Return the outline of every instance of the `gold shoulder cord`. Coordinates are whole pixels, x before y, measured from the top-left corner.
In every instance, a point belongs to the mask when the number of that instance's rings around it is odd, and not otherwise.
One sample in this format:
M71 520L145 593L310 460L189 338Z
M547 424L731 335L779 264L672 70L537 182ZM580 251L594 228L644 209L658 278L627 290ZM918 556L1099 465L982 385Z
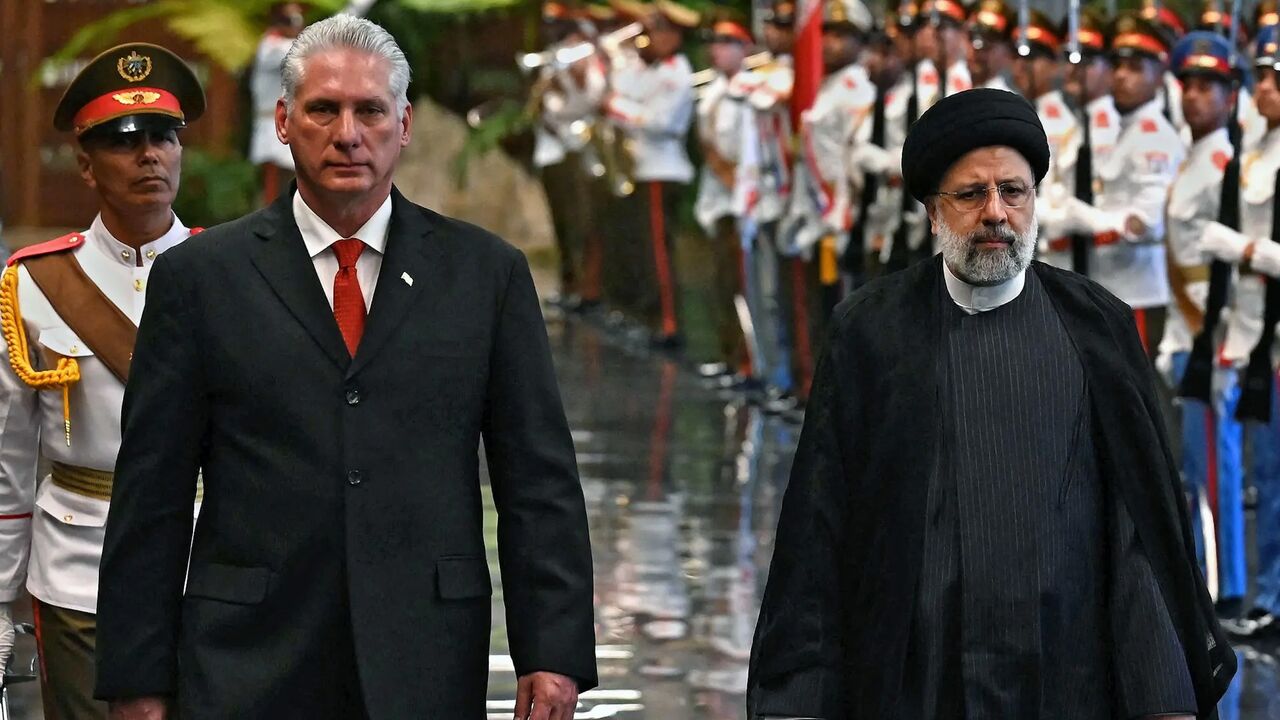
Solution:
M69 387L80 380L79 363L73 358L60 356L54 369L39 371L30 365L29 343L21 317L18 296L18 265L7 267L0 279L0 329L8 350L10 364L18 378L34 389L39 390L58 388L62 390L65 438L67 446L71 446L71 426L69 402Z

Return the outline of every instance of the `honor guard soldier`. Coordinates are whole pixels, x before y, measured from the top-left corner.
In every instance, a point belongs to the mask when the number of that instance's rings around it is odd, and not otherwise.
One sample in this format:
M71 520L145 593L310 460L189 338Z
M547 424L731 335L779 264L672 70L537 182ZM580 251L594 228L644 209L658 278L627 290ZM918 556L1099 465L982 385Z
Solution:
M581 24L580 9L561 2L546 2L543 7L543 29L549 43L547 51L551 59L541 67L533 88L534 100L539 103L533 162L542 180L553 222L559 260L559 294L552 302L568 310L576 310L599 301L598 273L599 249L593 241L601 203L597 187L599 183L591 172L599 162L589 143L608 84L605 67L598 52L578 53L581 48L590 48L589 39Z
M1113 150L1095 163L1094 203L1088 204L1076 197L1064 198L1054 225L1060 234L1088 233L1094 242L1089 258L1090 276L1133 308L1143 345L1154 358L1163 330L1165 309L1169 299L1164 240L1164 213L1169 188L1186 152L1178 134L1164 114L1160 94L1172 44L1164 30L1136 14L1125 13L1115 23L1112 34L1113 94L1120 117L1121 132Z
M249 160L260 169L263 205L270 204L288 184L294 170L293 158L287 146L280 142L276 134L274 118L276 105L282 91L280 75L281 62L292 43L304 26L303 4L298 2L280 2L272 5L270 12L270 25L259 42L250 75L250 91L254 115L251 127Z
M163 47L138 42L114 47L94 59L70 82L55 111L54 126L75 135L80 175L99 197L99 213L89 228L15 253L0 282L0 326L3 330L5 359L0 365L0 417L7 418L0 439L0 587L0 622L11 626L10 605L25 586L34 600L44 708L50 718L106 718L106 705L93 701L95 626L99 564L121 430L122 401L149 274L158 256L198 231L186 228L170 209L179 185L181 156L180 129L203 113L206 101L196 77L184 62ZM51 474L37 483L37 464L42 459L51 462Z
M1059 147L1049 176L1053 181L1042 184L1038 206L1042 242L1040 259L1061 268L1075 269L1070 240L1057 224L1055 210L1069 196L1092 205L1094 189L1099 181L1097 170L1110 155L1119 138L1121 123L1111 92L1112 66L1106 43L1106 22L1096 12L1085 10L1081 13L1077 35L1081 55L1080 62L1068 65L1062 93L1075 108L1083 108L1081 131L1073 134ZM1070 32L1064 21L1062 31L1064 43ZM1085 243L1092 246L1092 236Z
M636 309L649 328L651 345L671 350L683 344L677 313L678 290L673 259L677 217L676 206L682 187L693 181L694 169L686 150L686 138L693 117L694 105L691 65L681 50L685 32L698 26L701 15L669 0L660 0L646 8L643 20L647 42L638 45L643 65L613 76L612 95L605 101L605 111L624 131L634 165L635 191L619 203L634 249L644 248L648 251L636 257L637 287Z
M1013 91L1011 79L1015 54L1012 42L1013 17L1003 0L983 0L974 9L969 19L970 45L968 64L974 86Z
M969 14L957 0L924 0L916 17L915 50L917 60L917 92L921 99L921 113L943 96L947 96L972 88L973 84L966 62L968 44L963 28ZM945 83L945 92L940 96L939 90Z
M1256 43L1255 68L1255 101L1269 128L1259 145L1242 154L1240 189L1240 232L1216 223L1210 223L1203 234L1203 249L1214 258L1239 265L1221 358L1252 376L1251 357L1256 351L1258 360L1271 363L1271 367L1260 369L1276 383L1274 360L1274 325L1266 327L1266 280L1280 277L1280 216L1274 212L1280 165L1280 35L1277 25L1261 28ZM1257 490L1257 566L1252 609L1241 619L1224 621L1223 626L1232 635L1256 641L1280 636L1280 410L1274 385L1270 393L1270 422L1254 424L1249 434L1252 451L1251 481Z
M1187 25L1177 11L1161 0L1143 0L1141 14L1142 18L1163 30L1171 46L1187 33ZM1163 80L1163 91L1161 99L1165 115L1180 133L1185 125L1182 115L1181 94L1181 85L1171 69L1166 69Z
M790 0L775 0L763 15L763 44L768 54L767 62L738 73L731 83L731 93L744 98L746 111L734 195L743 248L746 253L745 273L746 297L757 347L754 374L766 384L766 406L782 412L792 406L791 346L779 291L781 267L779 228L792 192L793 139L789 107L794 83L795 3Z
M703 159L694 211L695 217L711 242L713 262L714 290L712 309L717 332L719 353L715 361L699 367L701 376L732 383L737 370L751 371L741 323L738 318L735 298L745 292L742 281L743 257L733 196L738 168L744 123L750 117L745 101L733 79L743 70L743 64L754 41L744 24L737 19L725 17L714 21L708 31L708 46L713 67L703 72L713 78L699 89L697 111L697 131Z
M1180 40L1172 54L1172 67L1182 86L1183 116L1194 140L1171 188L1168 201L1166 237L1169 282L1172 299L1156 365L1175 387L1181 382L1197 334L1202 330L1209 291L1209 257L1201 242L1206 227L1219 219L1224 173L1235 152L1227 128L1233 107L1232 47L1221 34L1197 30ZM1228 365L1215 370L1212 405L1186 397L1180 407L1182 442L1182 476L1193 500L1190 515L1203 571L1221 606L1239 605L1247 589L1242 466L1242 428L1235 416L1240 394L1234 369ZM1212 517L1212 524L1201 521L1204 514ZM1204 560L1212 552L1213 562Z

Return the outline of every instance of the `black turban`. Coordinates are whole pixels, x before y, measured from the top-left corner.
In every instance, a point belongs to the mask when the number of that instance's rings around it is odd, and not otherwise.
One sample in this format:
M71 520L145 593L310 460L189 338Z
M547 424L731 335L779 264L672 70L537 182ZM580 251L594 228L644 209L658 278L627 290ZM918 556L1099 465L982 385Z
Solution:
M910 129L903 150L902 163L905 185L912 196L921 201L936 191L943 176L956 161L968 152L982 147L1007 146L1014 148L1027 160L1035 175L1037 185L1047 173L1050 161L1050 152L1045 132L1035 109L1028 101L1015 93L997 89L979 88L958 93L942 99L924 113Z

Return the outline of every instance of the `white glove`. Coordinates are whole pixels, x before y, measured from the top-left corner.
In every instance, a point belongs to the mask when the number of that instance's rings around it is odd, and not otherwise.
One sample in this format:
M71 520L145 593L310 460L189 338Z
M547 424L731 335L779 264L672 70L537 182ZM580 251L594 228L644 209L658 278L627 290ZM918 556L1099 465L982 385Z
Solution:
M851 152L849 160L852 166L860 169L865 173L871 175L886 175L892 166L892 157L889 151L870 143L861 143Z
M0 603L0 674L8 666L14 647L16 635L15 627L13 622L10 603Z
M1074 197L1068 197L1064 203L1066 232L1075 232L1084 231L1095 235L1108 232L1116 232L1128 237L1125 231L1123 219L1110 212L1101 210Z
M1280 244L1265 240L1261 240L1254 243L1254 248L1251 261L1251 267L1258 272L1273 278L1280 278Z
M1240 262L1249 243L1248 239L1244 235L1217 222L1209 222L1201 236L1201 246L1203 251L1216 259L1233 264Z
M1166 351L1161 351L1157 356L1155 362L1155 367L1159 375L1164 381L1167 387L1176 389L1178 386L1177 380L1174 376L1174 367L1172 354Z

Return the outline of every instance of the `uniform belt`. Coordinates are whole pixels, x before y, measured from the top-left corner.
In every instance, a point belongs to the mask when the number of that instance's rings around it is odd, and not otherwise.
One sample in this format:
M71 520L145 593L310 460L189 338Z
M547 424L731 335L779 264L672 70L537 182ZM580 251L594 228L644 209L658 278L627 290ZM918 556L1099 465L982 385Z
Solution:
M1210 282L1210 265L1195 265L1193 266L1180 266L1179 271L1185 283Z
M82 496L104 501L110 501L114 482L114 473L71 465L54 461L51 465L51 480L57 487ZM200 503L203 498L203 483L198 481L195 502Z

